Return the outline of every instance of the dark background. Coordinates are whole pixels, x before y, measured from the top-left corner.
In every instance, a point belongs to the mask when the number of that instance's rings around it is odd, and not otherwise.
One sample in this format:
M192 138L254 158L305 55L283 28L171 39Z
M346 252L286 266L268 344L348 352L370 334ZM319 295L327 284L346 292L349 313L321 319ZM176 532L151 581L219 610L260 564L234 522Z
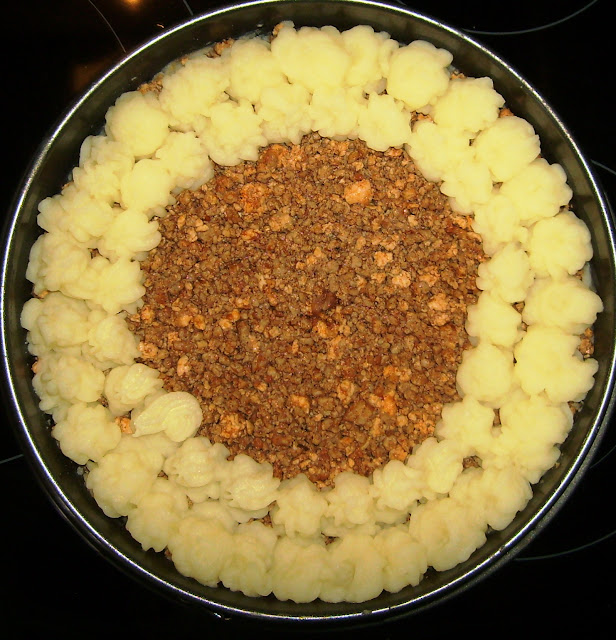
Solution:
M0 413L0 486L5 499L0 515L0 638L129 636L152 638L224 635L237 637L257 630L173 603L122 574L88 546L58 514L35 481L11 431L10 419L4 407ZM544 531L515 559L467 592L422 613L368 630L337 630L336 636L392 638L433 634L520 636L550 635L612 637L616 605L616 519L613 494L616 477L615 427L610 426L594 461L577 490ZM92 81L148 37L222 3L209 0L32 0L4 4L1 45L4 49L2 79L5 163L2 172L0 222L8 214L12 197L40 141L62 113ZM461 29L505 59L539 91L567 125L590 162L609 199L616 201L616 168L614 103L612 98L614 29L609 0L485 2L470 0L455 3L419 0L405 3L410 8ZM295 632L267 629L269 637L294 637Z

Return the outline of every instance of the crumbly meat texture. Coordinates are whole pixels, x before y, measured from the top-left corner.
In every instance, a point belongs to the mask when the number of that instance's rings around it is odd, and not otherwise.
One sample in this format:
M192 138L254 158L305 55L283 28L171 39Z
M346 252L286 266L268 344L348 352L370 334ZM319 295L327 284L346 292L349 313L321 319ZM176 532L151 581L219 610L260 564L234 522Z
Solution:
M479 236L471 231L468 218L454 214L436 184L424 180L403 150L371 151L361 140L334 141L310 134L298 145L274 144L263 150L258 161L217 168L215 177L198 190L183 192L160 223L161 241L142 264L146 291L143 308L127 320L140 339L141 361L159 370L167 391L189 391L201 402L204 418L200 434L226 445L233 456L245 452L259 462L270 461L278 478L289 478L303 472L318 486L330 486L338 473L349 470L366 476L391 459L404 459L414 446L432 434L444 403L457 400L456 373L464 349L470 346L464 327L467 306L476 302L478 292L475 282L478 264L485 259Z

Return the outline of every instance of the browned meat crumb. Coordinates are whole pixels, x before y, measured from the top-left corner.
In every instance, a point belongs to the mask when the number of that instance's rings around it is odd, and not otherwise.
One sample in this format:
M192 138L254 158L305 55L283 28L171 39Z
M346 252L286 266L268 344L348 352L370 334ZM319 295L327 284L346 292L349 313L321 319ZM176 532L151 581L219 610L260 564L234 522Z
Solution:
M226 445L234 456L243 451L257 460L271 462L277 477L288 478L303 472L319 486L329 485L338 473L347 469L366 476L391 459L405 459L413 446L432 434L444 403L458 399L454 380L463 350L470 345L464 327L467 306L477 301L476 268L484 258L479 237L470 230L465 217L454 215L437 185L423 179L407 155L398 149L383 153L370 151L362 141L333 141L311 134L298 145L273 145L263 150L258 161L217 168L215 177L198 191L180 193L177 203L160 222L162 241L143 264L146 291L143 309L128 321L141 340L141 361L160 370L166 389L189 391L201 402L204 418L200 434Z
M163 74L159 74L150 81L146 83L141 84L138 88L139 92L143 94L150 92L156 93L160 93L162 89Z
M591 357L594 353L594 334L593 329L589 327L584 332L581 336L580 344L578 348L583 357L586 358Z
M211 50L208 54L209 57L219 57L224 50L232 46L235 41L233 38L228 38L222 41L221 41L214 44Z

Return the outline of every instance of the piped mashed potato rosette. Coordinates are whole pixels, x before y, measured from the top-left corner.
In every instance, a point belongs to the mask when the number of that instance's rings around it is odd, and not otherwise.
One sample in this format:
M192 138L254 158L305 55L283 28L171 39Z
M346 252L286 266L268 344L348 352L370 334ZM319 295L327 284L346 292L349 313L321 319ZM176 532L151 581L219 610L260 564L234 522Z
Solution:
M429 568L442 572L464 561L485 542L488 531L504 529L532 497L532 486L559 460L559 447L572 428L574 408L592 387L598 363L592 358L591 327L603 307L592 287L587 266L592 254L589 230L568 206L572 195L563 168L542 158L539 138L529 123L509 112L489 78L471 78L452 72L453 55L422 40L403 45L365 25L341 32L332 27L298 28L284 22L271 38L249 37L176 60L143 90L124 93L107 112L103 133L86 138L71 180L59 193L40 202L38 222L44 232L33 245L26 275L35 294L23 307L22 322L35 363L33 384L63 453L85 469L85 483L104 513L113 518L125 517L127 530L146 549L168 553L179 572L207 585L299 602L316 600L360 602L419 583ZM140 264L161 240L157 222L182 190L199 188L214 176L213 163L229 166L257 159L261 148L273 143L296 144L311 131L332 139L361 139L373 150L404 149L426 178L437 183L456 213L468 216L488 258L477 267L478 301L468 309L466 328L473 346L465 351L455 379L461 400L445 405L433 435L417 445L405 460L392 460L367 477L350 472L339 473L333 486L320 490L302 474L280 481L270 466L241 453L231 458L227 447L196 435L204 417L199 403L190 393L165 390L158 371L139 362L139 341L124 319L139 310L145 290Z

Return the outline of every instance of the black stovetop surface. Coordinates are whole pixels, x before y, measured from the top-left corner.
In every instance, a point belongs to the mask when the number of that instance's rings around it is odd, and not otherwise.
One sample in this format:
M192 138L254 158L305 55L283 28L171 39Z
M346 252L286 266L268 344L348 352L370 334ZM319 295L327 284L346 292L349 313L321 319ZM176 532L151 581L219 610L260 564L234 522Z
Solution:
M0 411L0 486L5 497L0 517L1 578L0 583L0 636L5 638L76 637L127 636L134 633L144 638L221 634L234 635L256 632L171 602L119 572L87 545L53 507L36 482L11 431L7 410ZM616 429L611 425L589 470L573 495L539 536L512 561L468 591L428 611L374 629L352 632L353 636L392 638L430 634L497 634L501 637L549 633L570 636L580 631L596 637L613 637L609 629L616 612L616 511L612 492L616 484ZM10 200L38 144L53 123L87 85L146 38L222 3L211 0L29 0L19 3L14 0L2 6L4 125L2 132L8 161L2 172L2 216L6 215ZM444 3L431 0L406 1L406 6L463 30L502 57L536 87L572 132L612 202L616 202L615 118L611 111L613 25L610 0L519 0L513 3L485 2ZM268 632L270 636L289 637L293 632Z

